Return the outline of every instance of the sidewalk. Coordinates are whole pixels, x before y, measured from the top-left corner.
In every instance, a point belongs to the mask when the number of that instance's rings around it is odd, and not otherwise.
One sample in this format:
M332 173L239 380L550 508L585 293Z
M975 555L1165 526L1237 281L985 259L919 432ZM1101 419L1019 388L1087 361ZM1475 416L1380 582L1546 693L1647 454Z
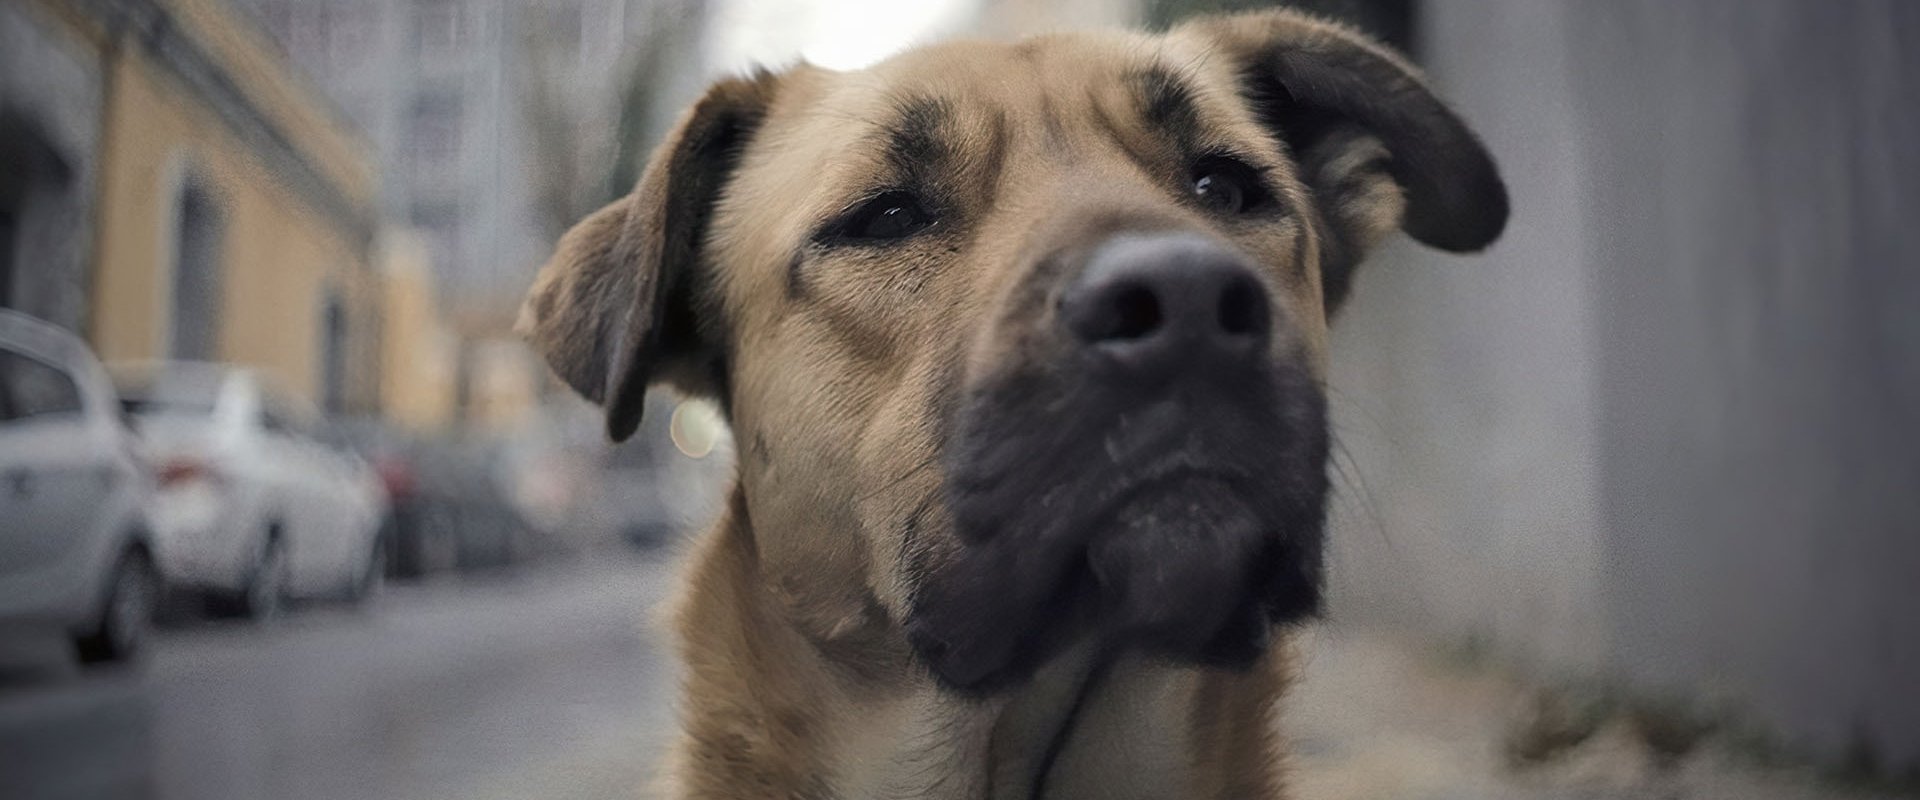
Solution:
M1668 769L1659 768L1645 745L1618 725L1604 726L1587 741L1544 763L1520 770L1509 767L1502 745L1517 710L1526 706L1527 688L1495 673L1456 664L1382 634L1321 627L1302 636L1303 680L1291 694L1281 724L1292 741L1294 797L1300 800L1798 800L1878 800L1896 795L1850 792L1825 784L1802 772L1762 769L1748 765L1709 742Z

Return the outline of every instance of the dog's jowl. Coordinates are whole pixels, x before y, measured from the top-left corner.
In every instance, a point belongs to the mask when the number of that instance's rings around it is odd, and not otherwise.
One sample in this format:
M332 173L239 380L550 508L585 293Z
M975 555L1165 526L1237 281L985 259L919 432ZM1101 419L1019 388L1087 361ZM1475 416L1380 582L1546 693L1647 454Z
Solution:
M1441 250L1474 251L1497 239L1508 213L1503 185L1485 148L1403 59L1351 31L1288 12L1205 19L1160 35L1076 35L920 48L855 74L804 67L721 82L690 110L654 155L633 193L578 224L541 273L522 324L565 382L606 408L610 436L631 435L650 384L714 398L728 414L740 452L730 507L692 554L675 616L685 670L682 726L663 789L684 798L1275 798L1285 796L1271 712L1288 679L1285 631L1320 609L1328 437L1324 383L1327 324L1367 249L1396 229Z

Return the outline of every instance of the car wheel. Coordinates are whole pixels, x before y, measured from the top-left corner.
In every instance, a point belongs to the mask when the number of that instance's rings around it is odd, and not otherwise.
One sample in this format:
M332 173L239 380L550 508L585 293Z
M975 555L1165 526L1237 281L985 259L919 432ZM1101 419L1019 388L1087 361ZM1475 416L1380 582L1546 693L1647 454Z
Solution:
M277 618L283 613L287 591L289 563L284 545L277 536L268 539L240 598L240 611L245 616L258 622Z
M91 630L76 641L81 660L88 663L129 660L138 652L145 640L158 606L160 594L159 576L148 556L139 550L129 550L117 563L111 581L109 595L98 620Z
M377 593L384 583L387 572L387 548L384 540L377 539L355 576L351 580L348 596L352 602L362 602Z

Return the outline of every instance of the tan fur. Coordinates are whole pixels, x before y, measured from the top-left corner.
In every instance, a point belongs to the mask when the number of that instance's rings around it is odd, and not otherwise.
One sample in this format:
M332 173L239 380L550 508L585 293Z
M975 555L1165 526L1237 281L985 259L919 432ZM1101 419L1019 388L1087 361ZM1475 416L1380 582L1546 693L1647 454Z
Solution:
M1267 266L1259 277L1290 322L1273 351L1322 371L1330 291L1321 282L1327 252L1357 257L1429 197L1397 185L1386 168L1399 134L1355 124L1294 153L1249 109L1238 82L1272 48L1361 49L1405 70L1404 62L1349 32L1293 13L1206 20L1164 36L1082 35L924 47L857 74L806 68L722 83L688 113L656 154L635 192L569 232L534 286L521 326L571 386L609 407L609 431L621 438L636 425L641 388L660 380L725 402L738 444L739 468L727 513L693 550L672 620L685 664L682 732L670 758L665 793L674 798L1026 798L1047 741L1097 663L1084 649L1058 657L1023 687L985 700L950 696L918 664L903 635L918 567L940 564L960 548L941 504L941 401L959 379L1044 360L1057 344L1035 332L1048 313L1033 284L1043 257L1122 229L1198 229L1225 237ZM1292 672L1287 647L1278 645L1249 672L1228 672L1121 658L1093 691L1048 783L1050 797L1281 798L1281 759L1272 714ZM941 120L954 200L941 229L882 251L811 244L815 229L872 188L900 182L886 124L917 103ZM1142 70L1161 70L1194 91L1190 135L1246 155L1293 213L1263 225L1225 224L1180 201L1181 159L1138 98ZM1395 91L1426 91L1410 72Z

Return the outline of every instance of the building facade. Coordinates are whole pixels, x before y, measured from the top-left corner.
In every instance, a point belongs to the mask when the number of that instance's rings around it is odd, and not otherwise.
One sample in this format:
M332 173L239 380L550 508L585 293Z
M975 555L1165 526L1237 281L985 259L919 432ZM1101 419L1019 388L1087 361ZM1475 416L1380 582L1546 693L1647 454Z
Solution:
M255 28L215 0L23 0L0 6L0 56L6 77L0 79L0 251L5 303L81 332L107 361L170 358L233 362L262 368L325 407L345 411L378 408L378 279L369 261L376 220L374 168L348 124L286 69L273 45Z
M48 36L49 30L66 30L71 23L53 17L51 9L11 3L0 5L0 307L13 308L77 331L86 329L95 222L89 211L97 185L104 66L96 51L71 33Z
M295 63L368 134L380 166L385 213L425 232L445 301L462 307L493 306L502 320L516 304L558 233L559 218L585 213L607 197L606 174L612 168L625 81L637 59L635 43L648 42L651 29L688 4L626 0L550 0L533 4L516 0L243 0Z
M387 419L398 426L420 431L446 428L457 420L456 386L459 345L456 334L444 323L431 270L432 260L425 239L409 229L389 228L382 232L377 256L383 284L380 366L383 410Z

